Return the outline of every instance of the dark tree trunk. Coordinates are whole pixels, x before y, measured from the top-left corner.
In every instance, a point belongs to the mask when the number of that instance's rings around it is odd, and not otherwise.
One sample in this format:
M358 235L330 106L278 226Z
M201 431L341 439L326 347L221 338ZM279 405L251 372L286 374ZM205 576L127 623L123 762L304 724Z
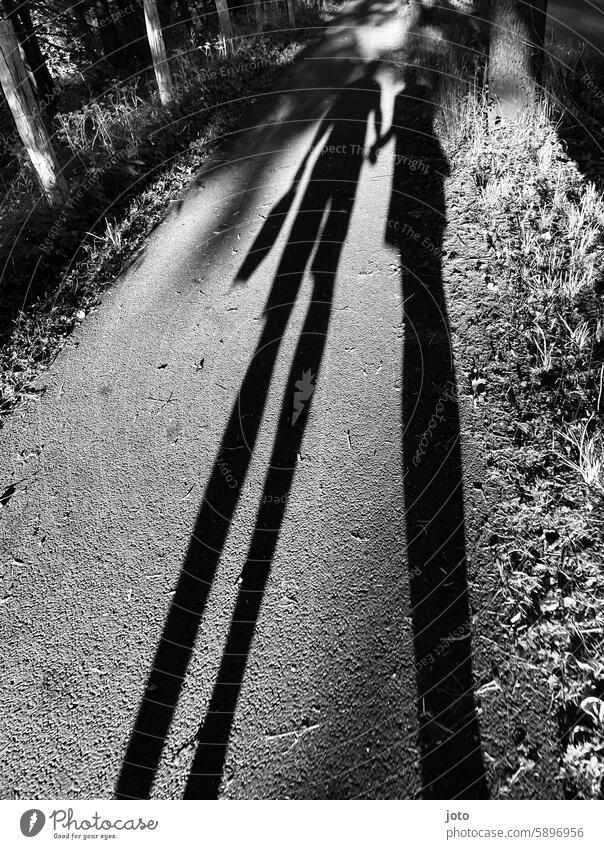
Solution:
M129 54L134 56L139 66L148 67L151 63L151 55L147 39L144 13L142 7L134 4L131 0L117 0L117 5L123 15L120 22L123 30L124 54L126 62Z
M189 34L192 32L192 21L193 13L190 8L187 0L177 0L178 16L180 22L186 29Z
M88 56L96 58L99 54L95 34L86 17L84 9L84 2L78 2L72 5L70 0L64 0L64 6L67 13L71 12L74 23L84 48Z
M490 94L495 102L498 113L503 117L514 117L534 102L543 77L545 32L547 0L533 0L529 3L518 0L493 0L491 11L491 35L489 65L489 78Z
M233 36L232 24L227 0L215 0L219 23L220 32L225 42L227 49L229 49Z
M262 32L264 28L264 15L263 0L254 0L255 19L256 27L256 32Z
M113 66L121 67L123 62L121 52L122 44L117 26L111 15L107 0L94 0L94 6L95 14L98 24L100 37L104 55Z
M8 17L12 20L16 35L23 51L26 65L31 73L38 98L50 115L56 113L56 94L54 88L54 82L46 64L46 60L41 51L27 2L16 3L15 0L4 0L3 5Z
M531 38L534 44L531 61L534 79L539 85L543 84L544 71L545 65L545 40L547 16L547 0L532 0L530 8L530 26Z
M172 22L173 12L172 0L157 0L157 6L162 30L164 30L170 26Z

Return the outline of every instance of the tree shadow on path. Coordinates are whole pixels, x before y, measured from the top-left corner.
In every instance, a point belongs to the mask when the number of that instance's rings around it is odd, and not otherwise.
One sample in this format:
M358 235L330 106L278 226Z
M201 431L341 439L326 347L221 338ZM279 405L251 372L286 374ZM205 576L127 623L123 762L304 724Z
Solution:
M457 386L443 281L441 256L446 217L444 181L449 172L448 161L434 133L434 112L426 87L411 80L395 100L392 127L375 146L379 148L395 137L395 161L386 239L400 254L404 316L402 396L404 488L407 550L414 636L422 796L431 799L487 798L487 791L473 688L470 605L467 580L462 461Z
M319 127L312 146L323 141L287 241L265 306L264 326L231 413L209 479L174 596L153 662L116 788L117 798L149 798L184 682L212 584L255 449L270 385L284 335L308 267L312 281L311 301L297 343L283 394L275 438L246 561L240 578L238 595L222 660L205 718L198 732L196 752L185 790L185 798L211 799L218 796L231 727L297 461L326 342L331 313L335 278L355 199L369 118L373 114L379 135L380 87L373 77L378 63L368 64L362 77L341 91ZM311 154L309 149L289 191L271 213L236 278L240 282L248 278L271 249L281 229Z

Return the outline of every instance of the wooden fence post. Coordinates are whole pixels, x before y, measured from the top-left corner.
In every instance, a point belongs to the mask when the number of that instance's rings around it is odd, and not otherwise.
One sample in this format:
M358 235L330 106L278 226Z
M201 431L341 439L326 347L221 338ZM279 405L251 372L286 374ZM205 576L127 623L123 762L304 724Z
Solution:
M294 0L286 0L287 4L288 25L291 29L295 29L296 25L295 19L295 15Z
M156 0L144 0L144 10L148 41L150 47L154 71L158 87L161 104L168 107L174 100L174 89L157 7Z
M34 168L41 187L48 201L53 205L58 205L68 198L68 187L55 154L26 68L22 58L12 21L4 18L0 23L0 81L19 134Z
M232 43L233 33L229 9L227 0L215 0L215 3L218 15L221 34L226 42L227 49L232 48Z
M264 19L263 0L254 0L255 16L257 32L262 32L264 28Z

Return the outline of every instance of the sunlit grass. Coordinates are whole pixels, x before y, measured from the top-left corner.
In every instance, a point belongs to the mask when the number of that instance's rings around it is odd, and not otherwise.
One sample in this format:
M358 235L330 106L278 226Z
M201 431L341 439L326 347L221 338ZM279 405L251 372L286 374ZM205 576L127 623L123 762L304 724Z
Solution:
M501 463L496 479L505 481L507 497L492 507L493 556L501 577L502 620L518 653L549 673L552 691L552 722L561 728L560 778L566 792L581 798L601 797L604 772L604 730L580 709L586 698L600 697L604 691L604 664L601 651L604 638L604 547L600 538L604 511L604 305L601 292L604 263L604 198L600 184L585 177L563 140L562 129L574 120L574 112L563 112L561 93L568 81L558 66L557 90L524 112L515 124L495 119L486 91L477 83L444 96L438 128L457 177L475 197L474 233L483 235L480 267L485 281L495 281L492 326L480 329L493 340L494 370L502 384L502 401L490 395L498 416L507 423L510 440L503 435L492 450ZM580 730L565 737L569 726ZM468 270L469 285L477 285ZM463 266L463 255L454 261Z
M565 430L558 433L568 452L557 452L560 458L564 464L582 478L585 484L593 488L600 493L604 493L604 439L602 433L593 431L593 414L589 419L583 422L575 422L568 424Z

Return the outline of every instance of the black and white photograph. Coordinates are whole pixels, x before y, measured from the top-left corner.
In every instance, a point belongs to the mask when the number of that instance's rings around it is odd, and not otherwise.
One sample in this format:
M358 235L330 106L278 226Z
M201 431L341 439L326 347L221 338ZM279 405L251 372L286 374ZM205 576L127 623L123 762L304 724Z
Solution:
M601 846L597 801L604 798L604 0L0 0L0 833L6 846L69 840L122 840L122 845L197 846L202 838L226 847L416 845ZM229 810L215 800L247 803Z

